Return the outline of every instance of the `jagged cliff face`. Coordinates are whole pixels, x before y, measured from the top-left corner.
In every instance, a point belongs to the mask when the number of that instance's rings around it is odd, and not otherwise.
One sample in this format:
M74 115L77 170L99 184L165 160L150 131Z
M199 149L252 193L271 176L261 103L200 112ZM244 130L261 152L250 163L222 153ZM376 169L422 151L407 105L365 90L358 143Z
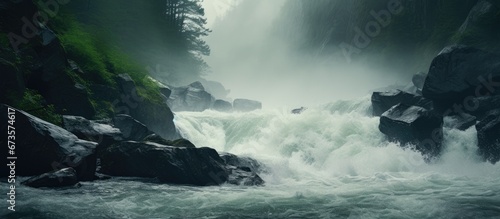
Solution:
M379 1L359 0L321 0L315 1L299 0L297 1L288 1L283 8L281 17L277 20L278 24L287 24L278 29L278 33L287 38L292 45L301 51L313 54L329 55L333 53L344 59L348 62L367 61L373 64L390 65L398 71L405 71L409 74L419 71L426 71L431 59L445 46L457 43L472 45L491 50L498 50L498 43L491 37L499 35L495 30L500 26L498 0L487 1L491 6L486 13L476 12L482 9L472 10L474 6L484 1L472 0L453 1L449 0L383 0ZM468 31L459 31L467 19L470 24ZM479 14L480 19L468 19L471 13Z

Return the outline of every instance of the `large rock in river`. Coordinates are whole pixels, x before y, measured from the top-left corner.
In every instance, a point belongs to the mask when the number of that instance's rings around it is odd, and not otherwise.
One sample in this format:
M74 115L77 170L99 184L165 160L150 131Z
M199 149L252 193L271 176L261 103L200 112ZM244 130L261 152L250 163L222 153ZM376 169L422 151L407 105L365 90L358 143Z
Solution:
M434 101L434 107L443 112L450 108L454 103L463 104L467 97L473 97L484 96L494 94L500 94L500 55L484 51L470 47L456 46L452 46L444 49L434 59L431 64L428 75L423 88L423 96Z
M408 105L413 105L422 107L429 110L432 109L432 102L420 96L412 94L399 90L389 90L391 91L379 92L374 92L371 98L373 114L375 116L379 116L397 104L402 103Z
M233 154L227 153L221 153L220 156L224 161L226 168L229 172L228 183L240 185L252 186L255 185L260 185L264 184L264 181L258 174L265 171L263 165L256 160L252 158L248 157L243 157L237 156Z
M36 188L45 187L61 187L72 186L78 183L78 180L76 172L73 168L70 167L58 170L47 173L42 174L38 176L33 177L23 182L24 185Z
M403 145L409 143L415 145L415 149L429 158L439 155L441 151L441 147L443 123L443 118L421 107L402 104L398 104L387 111L380 118L379 130L386 135L390 140L399 142Z
M170 95L168 102L169 105L173 111L193 111L200 112L209 109L213 106L215 99L211 94L207 92L201 82L194 82L187 86L172 88L172 92Z
M79 180L93 180L96 167L96 154L95 156L96 143L79 139L78 137L64 129L53 124L49 123L20 110L15 110L15 122L11 126L15 127L15 154L9 155L17 157L15 169L16 175L25 176L31 176L40 174L67 167L72 167L76 170ZM3 115L0 120L1 128L2 133L6 134L9 129L7 125L7 117L10 107L2 104L0 107L0 111ZM3 136L0 140L0 144L7 146L7 136ZM7 171L2 171L0 177L6 177ZM7 167L2 164L2 168Z
M494 164L500 160L500 110L495 110L488 113L486 117L476 125L478 140L479 153L483 156L484 159L489 161Z
M167 146L148 142L142 143L129 141L119 143L107 148L101 156L101 172L107 174L115 176L156 177L161 181L167 183L201 185L218 185L227 181L228 176L222 160L214 149L208 148L183 148Z
M174 115L166 103L161 103L146 99L138 94L135 82L128 74L121 74L114 79L118 82L119 91L121 94L121 99L114 104L115 113L120 114L127 114L144 124L152 131L166 139L178 139L180 136L173 122Z
M126 140L141 141L146 137L152 134L153 134L153 132L149 130L147 126L136 120L130 116L125 114L119 114L114 117L113 120L114 127L115 127L121 131L122 135Z
M218 99L218 100L215 101L212 108L213 109L217 111L223 112L227 112L231 111L233 107L231 103L227 101Z
M116 141L120 141L124 139L120 130L120 129L114 127L108 124L103 124L77 116L63 115L63 128L72 133L76 135L78 138L95 142L101 142L106 139L112 139Z
M236 158L232 157L232 161L225 160L213 149L209 148L179 147L175 147L158 144L150 142L137 142L129 141L119 143L107 148L101 156L101 172L107 174L115 176L124 176L158 178L162 182L166 183L198 185L202 186L209 185L219 185L225 183L249 185L260 185L265 182L258 176L255 168L258 164L248 165L243 162L235 163Z

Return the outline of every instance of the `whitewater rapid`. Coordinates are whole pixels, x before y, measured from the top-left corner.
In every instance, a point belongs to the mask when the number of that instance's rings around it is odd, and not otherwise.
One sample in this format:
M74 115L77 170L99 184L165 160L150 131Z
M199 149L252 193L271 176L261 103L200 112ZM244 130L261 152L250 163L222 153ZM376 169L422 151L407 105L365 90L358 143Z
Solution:
M369 97L348 101L339 101L307 109L301 114L291 114L289 109L262 110L246 113L224 113L212 111L198 112L176 112L175 123L182 135L199 147L206 146L215 148L220 152L228 152L257 159L268 168L261 176L266 182L265 186L253 187L228 185L205 187L197 187L159 184L152 180L132 178L116 178L106 181L84 182L79 189L61 189L55 190L18 187L18 210L27 218L245 218L500 218L500 166L482 162L476 153L476 132L474 127L464 131L444 129L444 155L433 163L426 163L420 154L409 149L404 150L396 144L388 142L378 129L379 118L371 116ZM11 214L5 214L2 208L0 218L16 218Z
M477 145L476 129L472 127L465 131L444 128L444 153L440 159L431 164L426 163L421 154L410 149L403 150L398 144L389 142L378 129L379 117L371 116L371 104L368 96L354 101L339 101L329 104L307 109L301 114L291 114L289 109L256 111L248 113L223 113L212 111L200 113L183 112L176 114L175 122L182 136L192 141L195 145L212 147L219 151L252 157L266 164L271 169L272 177L267 181L274 184L274 180L311 178L317 180L326 180L341 176L370 176L380 173L433 173L477 177L500 176L500 166L484 163L476 153Z

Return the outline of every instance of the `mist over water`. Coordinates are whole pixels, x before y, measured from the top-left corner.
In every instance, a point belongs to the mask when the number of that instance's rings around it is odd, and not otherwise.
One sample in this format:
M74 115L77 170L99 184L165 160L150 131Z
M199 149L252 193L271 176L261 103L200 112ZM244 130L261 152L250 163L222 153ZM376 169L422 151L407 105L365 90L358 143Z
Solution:
M213 52L206 60L212 70L206 79L220 82L231 91L228 98L246 98L262 101L264 109L245 113L235 112L225 113L208 110L201 112L175 112L174 122L183 138L188 139L198 147L212 147L219 152L227 152L256 159L264 165L264 171L259 174L265 182L265 186L239 186L226 184L219 186L197 187L193 186L161 184L155 179L116 177L105 181L82 182L80 188L38 189L22 186L17 189L20 215L35 218L261 218L498 218L500 214L500 166L483 161L477 154L477 133L474 126L464 131L449 128L445 125L442 157L430 163L418 152L411 149L411 145L402 146L389 141L378 129L380 118L372 116L369 92L374 89L395 84L405 85L410 80L403 75L391 77L387 75L388 68L346 62L345 57L337 54L326 55L303 53L295 49L292 41L276 33L276 20L286 0L243 0L236 5L228 5L222 0L211 11L219 15L213 21L212 34L206 39ZM307 105L306 110L300 114L291 114L290 109ZM9 218L13 214L0 208L0 218ZM7 183L0 182L1 187L8 187ZM452 122L445 118L445 124Z
M357 63L348 63L343 55L336 54L328 56L302 53L294 49L295 45L285 36L276 33L280 27L297 25L293 23L282 24L277 21L285 1L248 0L243 1L213 25L213 31L207 40L212 52L206 59L211 68L211 72L206 77L211 80L219 81L227 88L231 90L229 98L248 98L262 101L264 108L310 106L327 103L334 100L347 99L365 96L371 90L397 83L404 84L409 81L402 82L401 78L395 77L384 77L387 70L379 69Z

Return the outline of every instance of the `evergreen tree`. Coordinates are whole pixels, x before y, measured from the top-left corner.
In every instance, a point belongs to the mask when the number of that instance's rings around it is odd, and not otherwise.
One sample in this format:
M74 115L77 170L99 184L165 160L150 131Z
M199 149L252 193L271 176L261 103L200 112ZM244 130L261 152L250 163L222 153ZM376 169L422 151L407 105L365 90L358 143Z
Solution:
M208 56L210 53L210 49L202 37L207 36L211 31L205 27L206 21L204 9L201 4L203 0L166 0L166 18L173 34L177 34L182 39L183 39L179 46L183 47L198 57L202 55Z

